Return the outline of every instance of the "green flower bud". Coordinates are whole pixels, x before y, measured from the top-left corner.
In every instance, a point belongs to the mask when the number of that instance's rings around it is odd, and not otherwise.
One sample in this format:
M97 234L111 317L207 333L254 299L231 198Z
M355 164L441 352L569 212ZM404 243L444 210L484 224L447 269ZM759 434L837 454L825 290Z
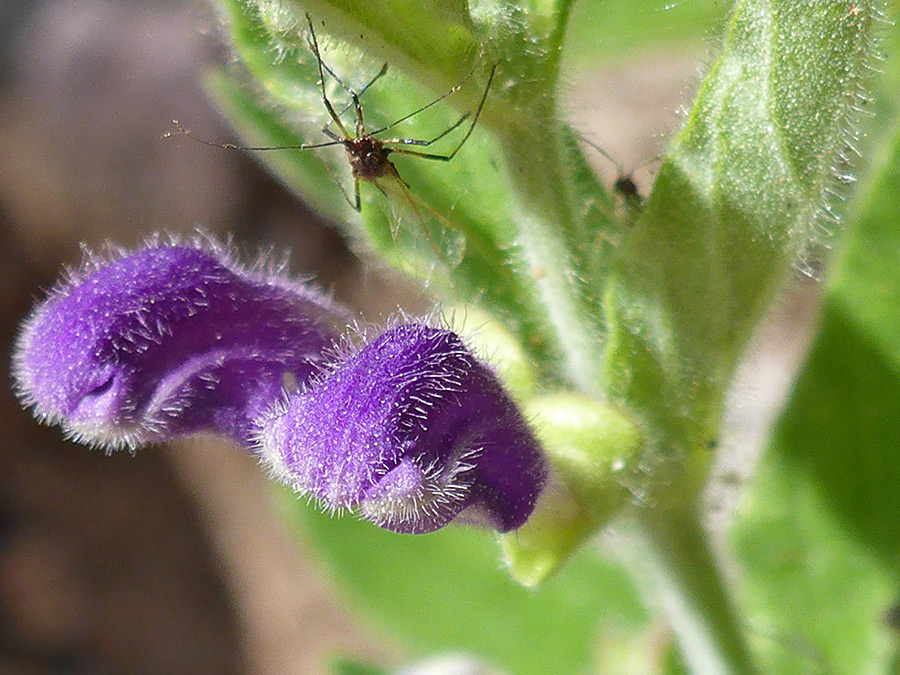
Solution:
M525 407L555 473L526 525L516 532L501 538L501 546L512 575L524 585L533 586L545 580L582 544L612 519L632 498L627 486L629 476L634 472L642 446L642 437L636 427L616 409L604 403L572 393L562 393L531 399Z

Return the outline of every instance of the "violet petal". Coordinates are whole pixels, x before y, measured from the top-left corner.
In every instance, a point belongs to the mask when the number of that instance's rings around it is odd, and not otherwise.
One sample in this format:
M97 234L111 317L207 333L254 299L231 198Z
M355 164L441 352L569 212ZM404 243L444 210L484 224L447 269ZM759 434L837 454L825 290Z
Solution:
M345 315L322 295L272 270L251 269L238 265L224 248L210 241L160 242L157 238L141 249L90 260L83 269L58 284L33 311L22 327L13 356L13 375L19 399L46 423L61 425L67 434L78 441L108 449L136 446L198 431L220 432L248 445L253 419L280 397L285 379L303 385L337 335L329 324Z
M547 470L538 445L527 424L490 369L478 360L452 331L412 323L391 328L336 365L331 372L260 419L259 441L262 455L276 477L334 510L358 508L362 515L385 528L406 533L430 532L458 517L506 532L524 524L546 479Z

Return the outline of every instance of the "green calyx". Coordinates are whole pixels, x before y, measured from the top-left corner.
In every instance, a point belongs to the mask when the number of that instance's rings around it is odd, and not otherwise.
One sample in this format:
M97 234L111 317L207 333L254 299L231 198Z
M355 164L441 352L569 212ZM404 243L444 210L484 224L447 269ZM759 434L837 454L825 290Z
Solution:
M545 580L582 544L595 534L629 502L643 442L639 430L617 410L604 403L573 393L559 393L532 398L526 405L526 411L541 442L553 470L551 480L528 523L516 532L502 537L501 543L507 563L514 577L525 585L534 586Z

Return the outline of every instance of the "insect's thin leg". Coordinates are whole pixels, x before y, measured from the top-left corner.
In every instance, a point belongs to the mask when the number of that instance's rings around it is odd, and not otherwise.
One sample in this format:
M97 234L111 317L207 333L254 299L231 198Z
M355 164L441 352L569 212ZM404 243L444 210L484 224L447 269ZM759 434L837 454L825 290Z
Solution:
M379 72L366 84L358 91L353 89L340 78L331 68L328 64L323 62L323 68L347 93L351 95L355 93L360 97L379 79L387 73L388 67L386 61ZM346 106L341 112L345 112L350 108L352 104Z
M382 144L394 144L420 146L429 146L446 136L456 129L465 121L470 117L471 113L465 113L459 120L432 139L428 140L402 138L382 139Z
M218 143L202 139L195 136L177 120L172 120L177 130L174 132L167 132L163 134L163 138L173 137L176 135L183 135L188 137L193 141L207 146L225 149L243 151L299 150L314 149L334 146L342 144L343 140L335 136L330 136L334 140L322 143L278 146L265 146L261 147L249 146L243 146L231 143Z
M389 225L392 238L396 241L399 234L399 221L395 218L389 218ZM377 188L386 200L390 200L390 197L384 187L376 181L370 181L369 184ZM394 172L394 176L396 177L396 172Z
M497 68L497 64L493 64L484 92L470 124L469 128L465 135L453 150L448 155L451 160L465 144L473 132L484 106Z
M453 159L453 155L442 155L422 152L401 147L397 148L390 148L391 153L407 155L421 158L447 162Z
M366 135L362 108L359 99L360 94L353 89L337 76L331 68L320 59L319 60L320 68L324 68L333 78L347 93L351 98L351 102L342 110L341 114L351 107L355 109L356 116L355 129L356 138ZM330 124L330 122L323 127L323 133ZM340 121L332 115L334 121ZM330 112L334 113L333 109L329 108ZM386 71L386 63L383 69ZM343 126L340 127L346 133Z
M382 66L381 70L366 84L357 92L358 96L361 96L382 77L385 76L388 70L388 64L386 61Z
M332 139L333 142L330 144L343 144L347 139L342 138L338 136L328 128L328 125L325 125L321 130L325 135Z
M355 203L345 188L343 183L334 172L330 164L326 162L325 165L326 169L333 180L338 187L341 193L348 205L359 213L360 209L359 192L358 180L355 176L354 178L356 197Z
M383 76L387 73L389 63L385 62L378 74L377 74L357 92L357 96L360 97ZM338 76L337 77L327 64L323 64L328 73L347 90L349 89ZM352 101L350 102L337 114L342 117L353 105ZM323 131L334 122L330 121L324 126Z
M333 70L322 60L311 18L308 13L306 16L310 30L311 42L311 48L316 57L320 78L320 83L323 101L333 122L337 125L346 138L350 137L339 116L328 98L325 90L324 73L327 71L351 97L351 104L356 112L355 136L358 138L366 134L362 109L359 99L359 94L336 75ZM386 63L383 69L386 73Z
M351 138L336 112L326 93L323 62L319 49L311 18L308 13L306 16L310 31L310 47L316 59L319 73L319 81L323 102L332 120L344 136L344 138Z
M420 228L434 253L439 261L445 262L444 254L437 245L426 225L422 214L418 204L405 184L394 171L393 178L397 180L397 183L405 199L413 210L418 220Z
M342 195L348 203L357 213L361 211L359 180L358 178L354 177L354 187L355 199L351 199L350 195L347 192L343 184L334 173L333 174L330 169L328 169L340 190Z
M365 125L363 115L363 111L358 96L355 92L351 92L351 100L356 112L356 124L355 128L356 138L360 138L364 136L368 135L365 130Z
M335 184L336 184L345 200L351 208L358 212L360 211L359 189L358 182L358 178L354 177L356 197L355 202L351 198L346 189L342 181L334 171L333 168L328 161L323 162L325 167ZM340 140L337 142L328 143L327 145L332 146L342 144Z
M371 82L359 92L350 87L342 78L340 78L328 64L322 61L322 67L345 91L348 95L352 95L354 93L361 94L364 90L370 86ZM383 69L386 71L387 64L385 62ZM345 109L350 109L348 105ZM378 79L379 75L374 79Z
M421 152L402 147L391 147L389 152L419 157L422 158L448 162L453 159L471 135L474 129L485 103L496 68L496 63L492 68L490 76L486 87L468 130L465 135L453 150L446 155ZM433 139L425 141L421 141L414 139L393 139L381 141L385 143L394 143L400 145L428 146L440 139L452 131L468 118L468 114L466 114L452 126Z
M417 201L406 184L399 176L395 169L389 177L395 180L405 199L416 215L421 230L438 260L451 267L455 266L453 262L447 259L447 251L441 250L428 228L422 213L423 208L429 213L447 229L452 230L464 237L464 233L444 215L425 202Z
M375 135L388 130L408 120L442 101L456 92L469 80L476 70L476 66L456 85L434 100L385 126L369 133ZM492 80L496 65L492 68L490 77ZM490 88L490 80L487 87Z
M450 153L443 155L420 152L401 147L399 148L391 148L391 152L440 161L449 161L453 159L469 138L474 130L476 124L486 101L487 97L496 69L496 63L491 70L488 82L468 130L465 135L457 145ZM465 116L449 129L431 141L425 142L417 142L413 139L395 139L391 142L397 143L403 145L429 145L451 131L465 120Z
M616 167L618 175L623 176L625 175L622 165L615 159L604 149L600 146L587 138L581 134L577 134L580 138L580 140L598 152L612 164Z

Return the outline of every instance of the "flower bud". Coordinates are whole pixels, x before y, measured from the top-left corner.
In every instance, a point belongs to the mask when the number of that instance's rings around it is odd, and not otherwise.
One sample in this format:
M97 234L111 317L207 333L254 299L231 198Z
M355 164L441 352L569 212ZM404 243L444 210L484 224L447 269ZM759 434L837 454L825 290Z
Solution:
M456 518L504 531L520 527L530 515L548 472L536 440L513 402L503 391L494 373L473 355L454 332L419 324L392 327L341 360L319 381L289 399L261 420L259 435L260 450L276 477L333 510L358 509L362 516L388 529L409 534L434 531Z

